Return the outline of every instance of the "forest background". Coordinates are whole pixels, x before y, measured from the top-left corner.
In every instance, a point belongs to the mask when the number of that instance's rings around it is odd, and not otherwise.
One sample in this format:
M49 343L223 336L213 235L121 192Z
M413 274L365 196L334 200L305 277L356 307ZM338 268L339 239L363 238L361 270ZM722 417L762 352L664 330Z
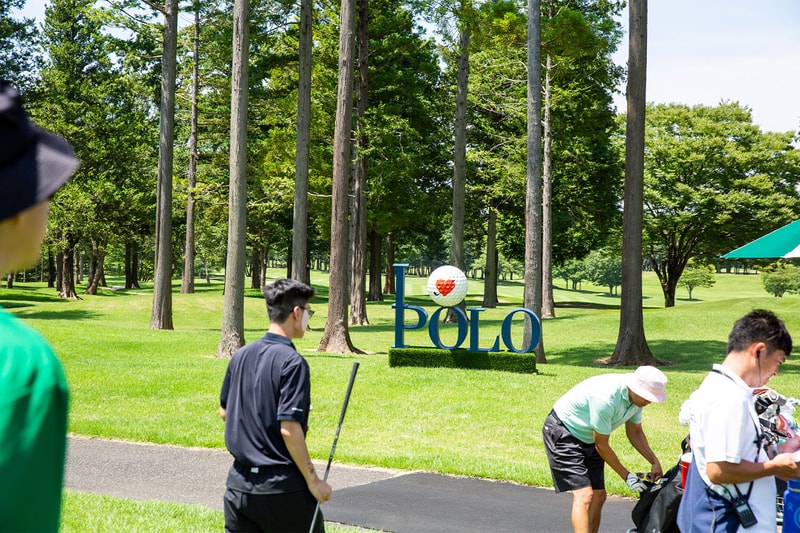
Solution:
M196 22L179 27L176 44L175 123L168 141L175 154L163 170L164 37L178 18L164 6L142 1L52 0L41 26L10 16L24 0L3 0L0 71L20 88L37 123L70 139L83 165L54 201L44 263L32 275L47 278L64 298L79 298L74 284L86 275L89 295L103 285L106 265L124 271L126 289L154 278L160 230L168 275L183 277L182 292L193 292L194 274L207 276L225 269L230 248L232 103L234 83L234 2L175 3L184 17L190 13ZM483 306L497 305L497 279L525 274L528 159L528 5L506 1L449 4L381 1L359 4L355 41L359 68L353 75L352 162L349 172L348 265L348 296L351 324L368 323L365 303L394 292L391 264L400 260L422 275L441 263L463 263L463 269L486 279ZM254 288L264 283L267 264L286 266L288 277L310 267L326 270L334 248L333 213L334 135L340 68L340 13L337 5L262 1L249 2L246 144L246 272ZM647 107L642 268L656 272L668 307L674 305L676 287L690 259L717 264L719 255L797 217L800 161L794 132L765 132L755 125L748 107L724 101L718 105L651 104ZM594 253L615 259L623 243L622 207L626 116L617 114L612 98L626 72L611 59L620 46L622 1L542 1L540 27L544 217L542 317L554 316L551 270ZM306 113L299 104L303 8L313 13L310 104ZM454 232L458 165L464 174L462 233ZM465 125L465 158L460 165L452 138L458 140L459 122ZM297 150L301 118L308 121L307 156ZM297 232L306 233L304 261L295 259ZM297 173L307 165L307 192L298 195ZM466 56L469 91L458 93ZM454 112L460 94L466 97L463 118ZM174 179L166 192L161 189L164 171ZM30 273L11 273L8 285ZM307 216L295 220L299 201ZM456 248L462 249L463 261L453 261Z

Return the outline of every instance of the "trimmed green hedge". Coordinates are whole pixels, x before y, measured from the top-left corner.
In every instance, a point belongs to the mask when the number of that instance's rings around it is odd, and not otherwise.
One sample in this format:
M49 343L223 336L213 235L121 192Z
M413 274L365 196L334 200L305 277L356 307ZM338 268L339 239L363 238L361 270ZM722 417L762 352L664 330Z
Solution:
M537 373L535 355L531 353L520 354L512 352L474 352L463 349L443 350L444 349L411 347L409 348L390 348L388 352L390 367L410 366L419 367L439 367L477 369L485 369L521 373Z

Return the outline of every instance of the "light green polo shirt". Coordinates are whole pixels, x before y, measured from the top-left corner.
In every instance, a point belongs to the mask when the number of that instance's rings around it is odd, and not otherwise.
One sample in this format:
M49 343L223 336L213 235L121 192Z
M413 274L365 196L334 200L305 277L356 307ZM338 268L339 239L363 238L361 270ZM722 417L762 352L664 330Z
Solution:
M594 432L604 435L610 435L612 431L628 421L641 424L642 418L642 409L630 402L625 374L605 374L589 378L575 385L556 402L553 409L563 424L576 438L586 443L594 443Z
M45 532L58 531L65 463L68 399L68 390L62 366L45 340L34 330L12 315L0 308L0 531L34 531Z

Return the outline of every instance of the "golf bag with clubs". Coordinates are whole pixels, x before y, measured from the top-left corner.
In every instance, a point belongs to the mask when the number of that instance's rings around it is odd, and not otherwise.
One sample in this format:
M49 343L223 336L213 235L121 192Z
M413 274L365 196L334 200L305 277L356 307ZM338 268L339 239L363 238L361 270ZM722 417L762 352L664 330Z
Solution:
M755 399L755 408L758 415L764 440L764 446L768 447L772 446L776 447L778 443L785 439L800 436L800 430L794 416L796 408L800 404L800 400L793 398L788 398L769 388L765 388L756 390ZM778 524L781 525L783 521L783 495L786 488L786 482L776 478L777 495L776 502Z

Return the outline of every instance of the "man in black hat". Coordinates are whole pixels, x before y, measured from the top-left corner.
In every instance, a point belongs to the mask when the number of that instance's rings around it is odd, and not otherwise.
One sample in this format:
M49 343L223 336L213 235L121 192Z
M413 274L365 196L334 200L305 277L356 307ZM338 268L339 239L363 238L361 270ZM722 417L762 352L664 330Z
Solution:
M68 389L61 364L46 341L36 332L14 316L0 308L0 461L0 528L4 531L58 531L65 460L68 399ZM50 199L78 167L78 162L68 142L32 125L23 109L20 95L7 81L0 79L0 275L29 267L39 256L47 222Z

